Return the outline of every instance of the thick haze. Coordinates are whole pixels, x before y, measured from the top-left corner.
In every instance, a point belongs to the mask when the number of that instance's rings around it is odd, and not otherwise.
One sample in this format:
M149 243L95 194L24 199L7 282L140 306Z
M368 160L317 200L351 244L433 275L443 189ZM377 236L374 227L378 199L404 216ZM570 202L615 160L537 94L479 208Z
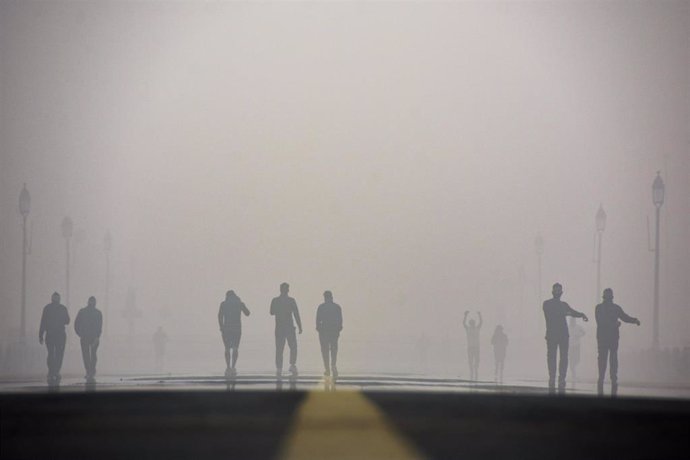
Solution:
M658 169L667 183L661 234L661 344L668 347L690 345L690 2L329 3L101 2L3 2L0 12L0 335L14 337L19 329L21 222L16 203L24 181L31 193L32 252L28 260L27 337L36 341L40 312L53 291L65 292L63 216L71 216L84 241L74 241L70 313L73 319L91 294L104 309L105 263L103 236L109 230L113 237L109 316L110 354L127 341L127 325L121 314L128 287L135 287L143 315L135 329L149 354L151 334L163 323L172 341L208 342L214 355L201 358L210 372L224 369L216 315L226 289L234 289L253 313L244 322L242 368L273 370L273 320L267 309L282 280L290 283L306 328L300 342L300 364L307 369L320 366L314 318L323 290L331 289L344 314L340 364L343 370L424 371L466 374L465 338L461 323L464 310L484 311L482 367L492 367L489 341L496 323L502 322L511 341L506 374L519 375L521 365L546 375L542 302L556 280L564 284L566 302L593 317L595 303L594 216L601 203L608 215L603 247L602 287L613 287L618 304L642 321L642 328L625 325L621 335L621 351L649 348L652 336L653 253L648 251L647 216L653 224L651 185ZM537 233L545 239L542 288L539 294L534 240ZM594 321L588 324L583 364L594 370ZM419 368L419 349L428 349L429 369Z

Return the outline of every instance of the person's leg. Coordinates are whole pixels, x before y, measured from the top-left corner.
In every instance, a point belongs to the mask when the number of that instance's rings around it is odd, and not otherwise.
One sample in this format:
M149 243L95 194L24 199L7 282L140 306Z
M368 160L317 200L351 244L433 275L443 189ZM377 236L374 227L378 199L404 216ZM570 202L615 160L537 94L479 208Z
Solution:
M499 356L498 354L494 349L495 372L494 375L494 380L497 381L498 381L499 360Z
M602 340L598 340L598 377L597 386L598 394L601 395L603 394L603 386L606 372L607 362L608 349L607 344Z
M546 339L547 347L547 364L549 379L549 390L552 391L555 389L556 362L557 341Z
M239 349L240 348L236 347L230 349L231 353L231 365L232 369L235 369L238 357Z
M96 374L97 355L97 351L99 346L99 339L96 339L91 345L91 374L93 378Z
M467 349L468 357L468 363L470 375L470 380L473 380L473 358L472 349L470 348Z
M282 332L276 331L276 353L275 362L277 371L282 371L283 363L283 355L286 339L286 335Z
M472 370L473 380L477 381L478 377L478 369L479 351L477 348L473 348L472 351Z
M614 341L610 347L610 374L612 390L612 395L616 395L618 386L618 377L617 373L618 369L618 354L617 356L618 348L618 341Z
M239 351L239 347L241 339L241 330L239 330L234 332L233 337L231 350L232 352L232 369L235 369L238 357Z
M324 333L320 333L319 338L322 356L323 363L325 371L325 375L328 376L330 375L329 354L329 341Z
M475 368L474 372L475 376L475 379L478 379L478 371L480 360L480 350L478 346L475 350Z
M288 345L290 350L290 365L295 367L297 358L297 347L296 334L294 328L290 331L288 331L287 338Z
M56 373L59 377L63 360L66 341L66 336L64 335L56 339Z
M336 372L337 374L337 366L338 344L338 336L334 336L336 337L331 338L330 344L331 352L331 365L335 375Z
M560 355L559 358L559 375L558 386L559 392L563 392L565 389L568 366L568 357L569 341L568 337L567 337L560 341L559 346Z
M56 374L55 367L55 358L56 348L53 342L52 338L46 337L45 339L45 343L47 350L47 357L48 377L52 377Z
M86 371L87 377L91 375L90 369L91 369L90 362L91 364L90 353L90 345L85 339L80 339L80 343L85 371Z

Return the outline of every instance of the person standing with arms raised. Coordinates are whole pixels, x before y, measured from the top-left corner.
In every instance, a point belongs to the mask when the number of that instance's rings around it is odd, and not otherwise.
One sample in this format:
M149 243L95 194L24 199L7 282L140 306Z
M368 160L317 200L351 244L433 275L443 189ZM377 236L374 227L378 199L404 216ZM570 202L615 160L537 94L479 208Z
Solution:
M60 372L63 360L66 338L65 326L69 324L70 320L67 308L60 303L60 295L56 292L52 294L51 303L45 306L42 313L39 331L39 342L43 344L45 335L45 342L48 353L47 361L48 371L47 381L48 385L58 385L61 379Z
M552 290L553 297L543 302L543 310L546 324L547 364L549 376L549 393L555 392L555 385L557 362L557 354L559 354L558 367L558 392L564 394L568 367L568 359L569 337L568 328L566 320L566 316L570 316L583 319L586 323L589 319L585 314L574 310L567 303L560 300L563 293L563 289L561 283L554 283Z
M286 341L290 350L290 366L289 370L293 377L296 377L298 373L296 365L297 355L297 343L295 331L295 321L298 328L299 334L302 334L302 326L298 308L295 299L289 296L289 284L285 282L280 285L280 296L274 298L271 303L270 308L270 314L275 317L275 335L276 355L275 359L276 369L276 374L279 378L282 374L283 360L283 354Z
M618 381L617 377L618 363L618 350L620 321L633 324L640 325L640 321L636 318L631 317L625 313L621 307L613 302L613 292L611 288L608 288L603 291L603 302L595 307L595 315L597 326L598 360L598 394L603 396L603 388L607 365L607 359L610 359L610 369L611 391L612 397L617 394Z

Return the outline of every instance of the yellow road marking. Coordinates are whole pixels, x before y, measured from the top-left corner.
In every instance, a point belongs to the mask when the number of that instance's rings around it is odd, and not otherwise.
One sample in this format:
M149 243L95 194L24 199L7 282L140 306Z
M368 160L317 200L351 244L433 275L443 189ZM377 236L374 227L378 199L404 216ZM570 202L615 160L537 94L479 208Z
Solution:
M397 432L381 411L360 392L356 391L324 392L319 390L310 392L299 408L283 447L280 458L293 459L419 459L424 456Z

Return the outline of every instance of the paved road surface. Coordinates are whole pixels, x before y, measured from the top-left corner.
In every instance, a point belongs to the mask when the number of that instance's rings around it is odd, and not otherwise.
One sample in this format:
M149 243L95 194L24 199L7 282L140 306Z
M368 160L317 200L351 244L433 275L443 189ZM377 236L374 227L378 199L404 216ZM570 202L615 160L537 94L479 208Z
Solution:
M17 383L0 386L0 458L37 459L125 459L306 458L534 458L585 459L690 458L690 403L689 399L598 398L587 395L547 396L540 387L516 386L495 389L489 384L470 385L466 382L415 378L374 377L342 379L334 391L317 378L302 377L297 381L283 380L282 391L276 391L276 380L265 376L246 376L228 384L214 377L144 378L116 380L87 389L76 382L66 382L58 392L46 392L44 387Z

